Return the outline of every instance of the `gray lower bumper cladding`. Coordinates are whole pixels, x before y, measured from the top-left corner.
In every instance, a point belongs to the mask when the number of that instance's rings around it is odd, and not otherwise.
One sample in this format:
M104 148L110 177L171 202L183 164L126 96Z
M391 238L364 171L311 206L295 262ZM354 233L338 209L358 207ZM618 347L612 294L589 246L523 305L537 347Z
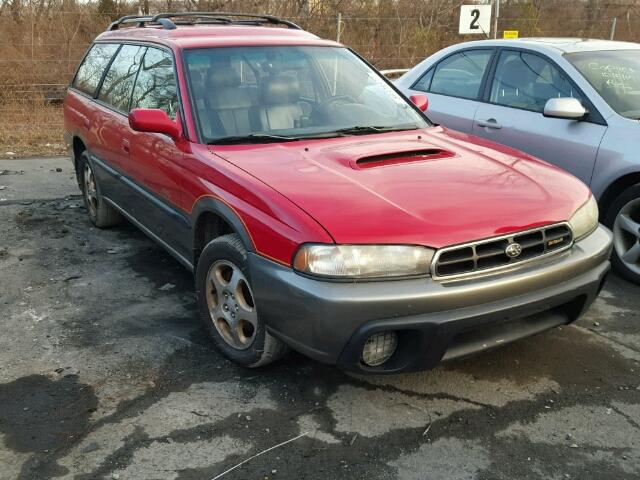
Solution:
M255 255L250 255L251 275L259 313L266 320L269 330L296 350L319 361L337 365L343 369L360 373L394 373L432 368L441 362L462 357L575 321L594 301L610 268L611 234L606 228L601 227L565 252L508 271L451 282L438 282L429 278L372 282L331 282L317 280L299 275L292 270ZM385 331L396 331L399 345L392 357L379 367L369 367L361 362L362 347L371 335Z

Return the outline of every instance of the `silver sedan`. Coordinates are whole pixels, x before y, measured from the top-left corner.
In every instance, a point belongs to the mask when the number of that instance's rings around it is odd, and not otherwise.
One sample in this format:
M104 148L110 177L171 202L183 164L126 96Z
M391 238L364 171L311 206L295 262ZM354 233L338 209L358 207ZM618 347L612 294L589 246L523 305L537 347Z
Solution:
M450 128L482 137L523 151L557 165L573 174L589 185L599 203L601 220L614 231L613 264L621 275L640 284L640 44L595 40L541 39L487 40L458 44L437 52L413 68L394 83L408 96L426 92L429 100L428 115L432 120Z

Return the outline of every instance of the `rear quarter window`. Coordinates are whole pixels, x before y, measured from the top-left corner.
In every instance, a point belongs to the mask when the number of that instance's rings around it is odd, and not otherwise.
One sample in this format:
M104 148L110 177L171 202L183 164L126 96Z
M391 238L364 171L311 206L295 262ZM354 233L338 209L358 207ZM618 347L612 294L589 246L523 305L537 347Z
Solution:
M412 89L425 92L429 92L430 87L435 68L431 68L428 72L421 77L412 87Z
M118 49L119 44L94 44L84 59L77 72L72 86L77 89L89 95L94 96L103 74L111 59Z

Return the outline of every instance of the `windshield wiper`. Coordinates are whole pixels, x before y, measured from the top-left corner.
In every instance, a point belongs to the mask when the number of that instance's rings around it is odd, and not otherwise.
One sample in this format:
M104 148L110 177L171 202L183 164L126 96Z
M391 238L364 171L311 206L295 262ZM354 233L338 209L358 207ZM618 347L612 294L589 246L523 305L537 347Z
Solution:
M374 126L358 125L358 126L343 128L336 130L335 129L335 133L347 135L354 135L374 133L379 133L397 131L415 130L419 128L414 125L385 126Z
M250 135L238 136L232 136L224 137L207 142L208 145L240 144L257 143L284 142L300 140L299 138L287 136L264 134L248 134Z
M344 128L333 131L297 136L296 137L288 136L258 133L241 136L232 136L224 137L207 142L208 145L241 144L258 143L287 142L318 138L328 138L338 136L354 135L398 131L415 130L420 128L412 124L389 126L357 126Z

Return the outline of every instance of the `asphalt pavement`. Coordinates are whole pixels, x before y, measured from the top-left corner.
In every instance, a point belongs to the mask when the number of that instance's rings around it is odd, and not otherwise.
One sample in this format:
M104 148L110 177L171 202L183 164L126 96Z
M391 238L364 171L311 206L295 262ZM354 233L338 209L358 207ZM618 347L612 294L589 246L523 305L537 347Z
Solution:
M0 433L0 479L365 479L636 479L640 477L640 288L611 275L600 298L580 322L499 349L422 373L377 377L355 377L292 353L273 366L257 370L241 369L220 356L211 346L198 321L191 275L154 243L128 224L109 230L94 229L86 216L69 159L63 158L0 161Z

